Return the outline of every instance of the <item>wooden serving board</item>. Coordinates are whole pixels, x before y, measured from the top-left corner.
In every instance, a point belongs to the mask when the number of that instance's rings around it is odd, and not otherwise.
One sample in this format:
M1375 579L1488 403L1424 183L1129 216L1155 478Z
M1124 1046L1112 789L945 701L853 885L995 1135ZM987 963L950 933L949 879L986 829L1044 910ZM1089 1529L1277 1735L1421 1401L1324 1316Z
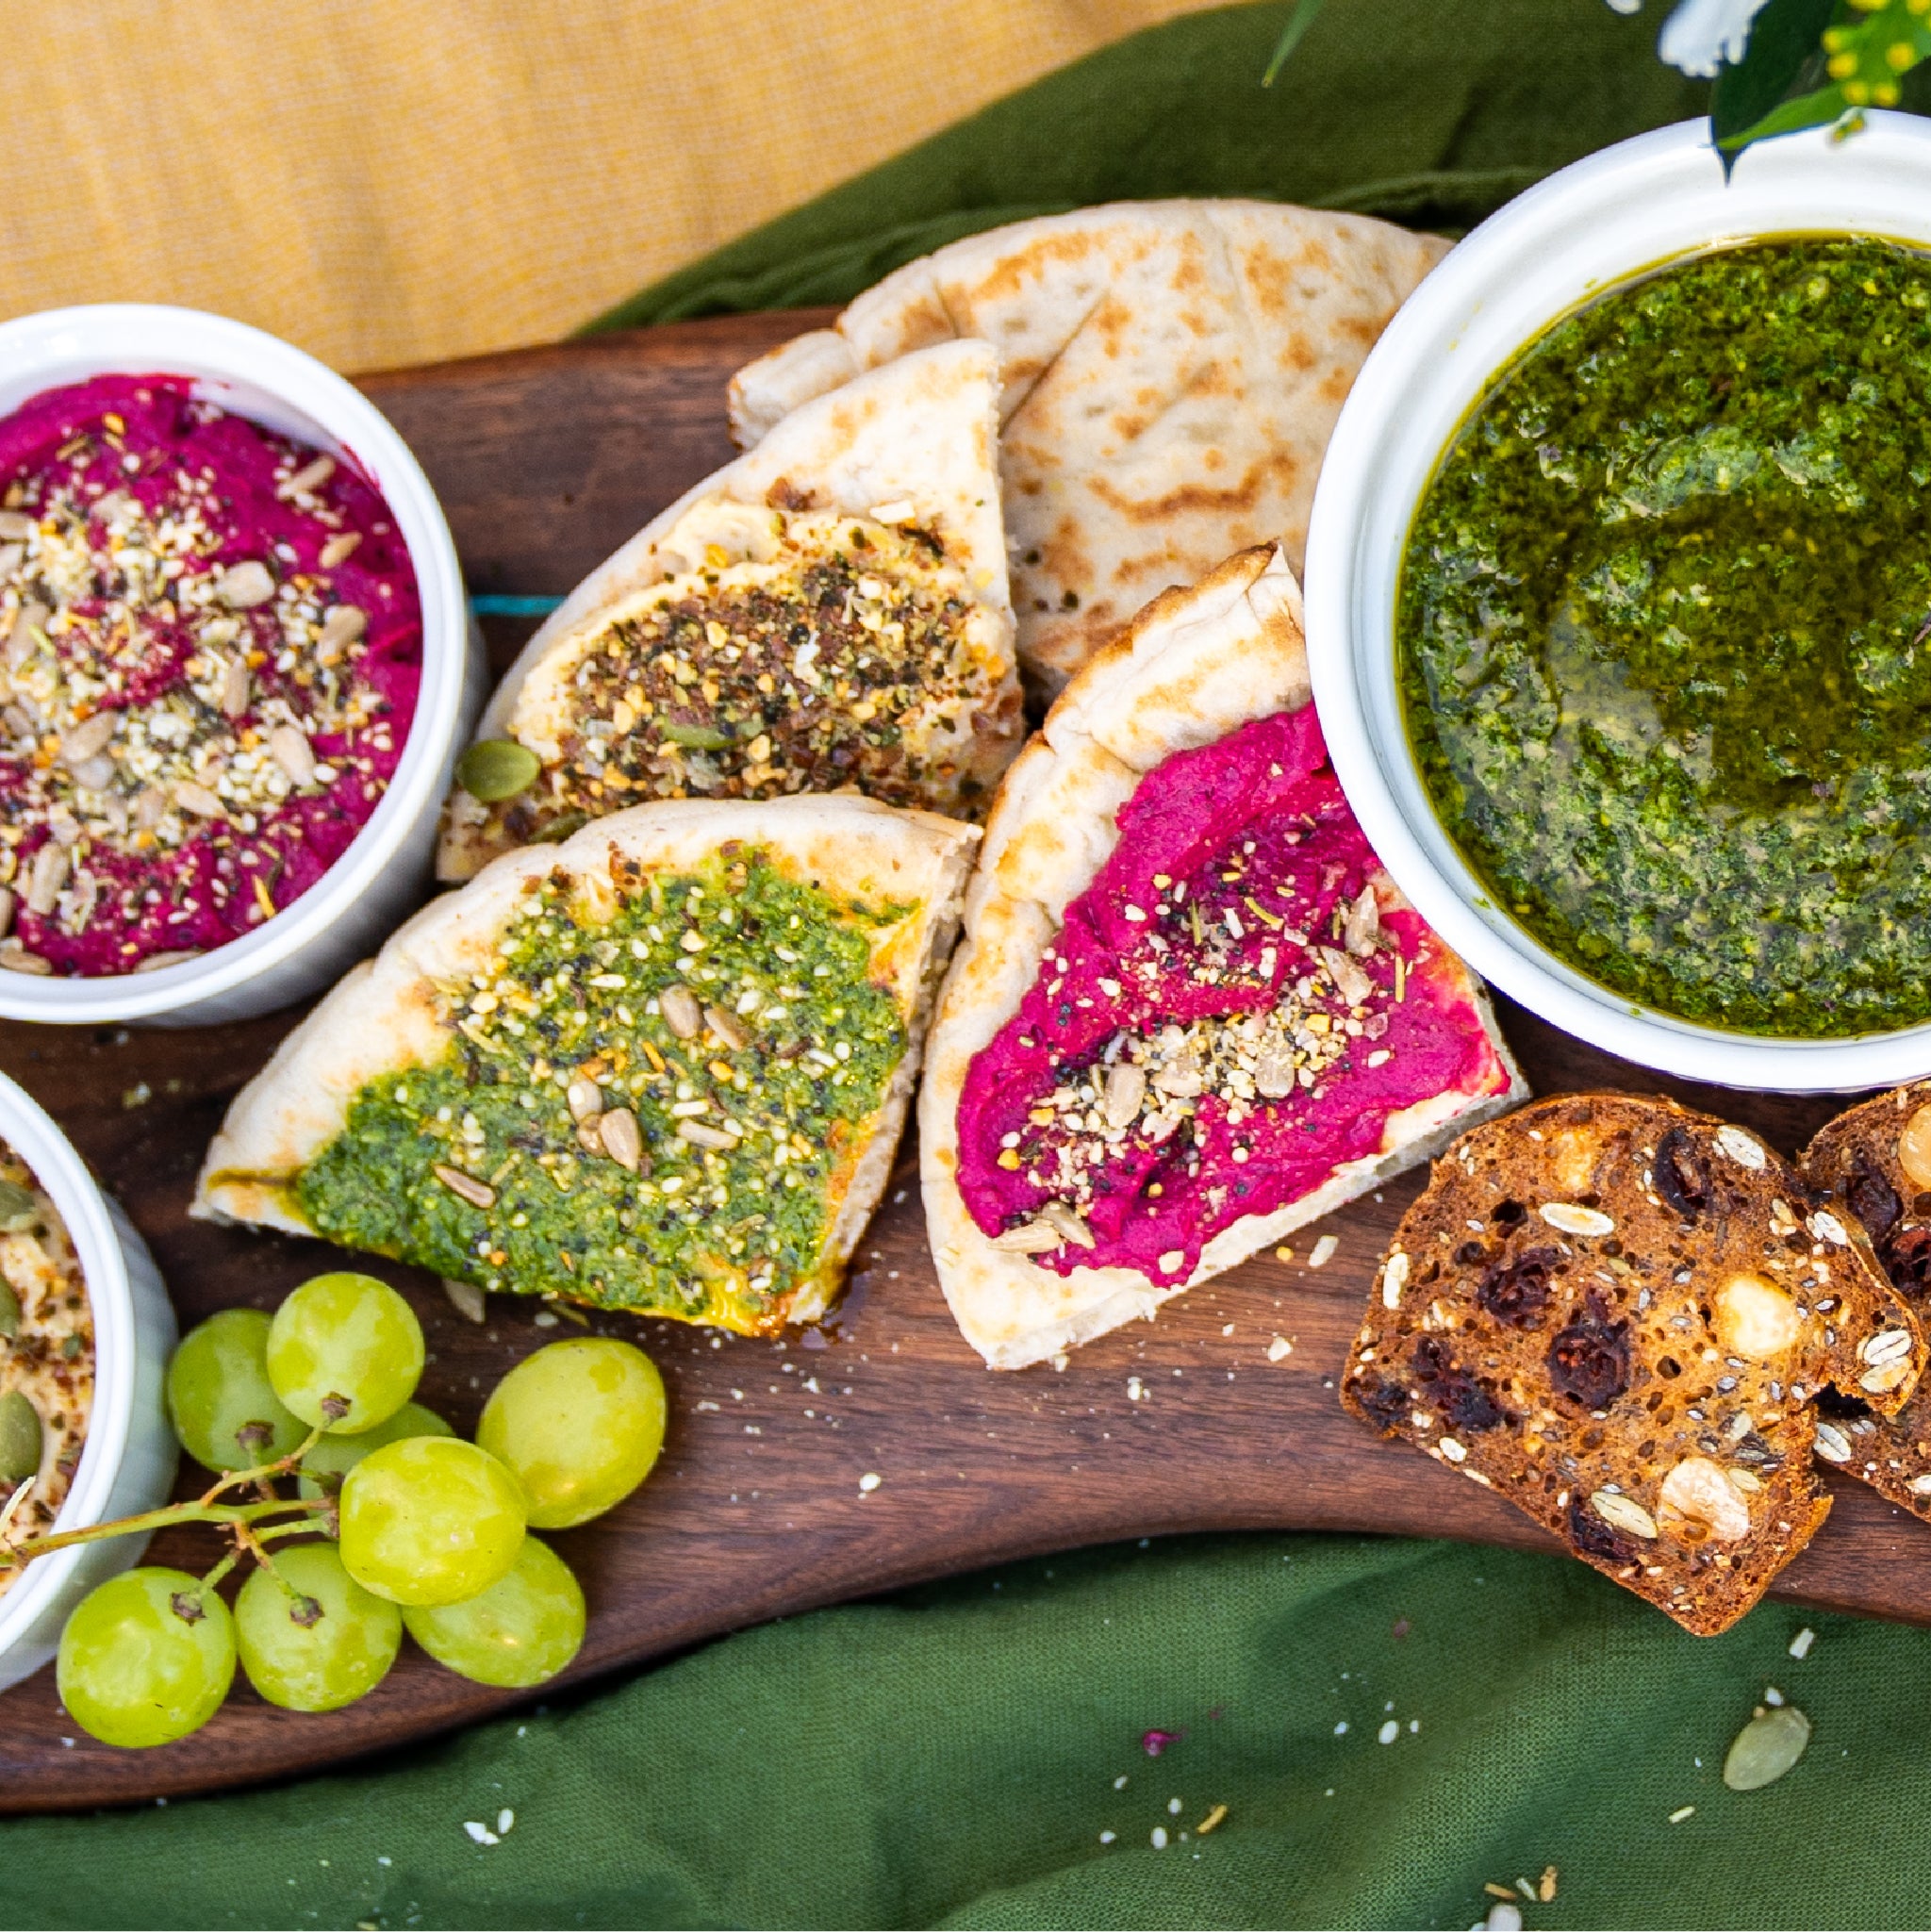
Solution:
M1130 1535L1204 1529L1301 1528L1427 1534L1546 1549L1550 1541L1504 1503L1405 1447L1382 1444L1340 1411L1333 1387L1382 1247L1421 1180L1413 1175L1296 1237L1296 1261L1258 1260L1076 1353L1065 1372L988 1373L953 1329L932 1273L908 1148L841 1305L822 1329L771 1344L600 1315L599 1330L636 1337L664 1368L672 1404L667 1451L646 1487L608 1517L556 1540L586 1583L593 1615L574 1682L782 1614L1008 1559ZM752 355L823 318L802 313L701 322L371 379L365 386L415 448L443 499L475 594L560 595L654 512L730 455L722 403L728 374ZM53 1113L142 1229L187 1325L231 1303L267 1307L330 1259L322 1246L193 1224L184 1214L199 1160L228 1101L298 1016L189 1032L0 1027L0 1063ZM50 1670L0 1697L0 1811L53 1810L196 1792L299 1773L509 1709L518 1698L463 1682L408 1648L377 1693L329 1717L289 1714L263 1704L243 1684L203 1733L155 1752L119 1753L88 1740L58 1709ZM1844 1482L1832 1519L1778 1593L1821 1607L1931 1623L1931 1529ZM422 1397L467 1430L500 1373L561 1329L534 1327L532 1304L493 1296L486 1328L463 1322L431 1279L375 1264L412 1297L429 1339ZM1791 1152L1841 1102L1736 1095L1663 1081L1583 1048L1502 1001L1502 1022L1538 1092L1608 1084L1657 1089L1738 1119ZM157 1538L154 1560L205 1567L214 1546L204 1531ZM487 622L501 667L531 623ZM1323 1231L1339 1245L1319 1271L1300 1260Z

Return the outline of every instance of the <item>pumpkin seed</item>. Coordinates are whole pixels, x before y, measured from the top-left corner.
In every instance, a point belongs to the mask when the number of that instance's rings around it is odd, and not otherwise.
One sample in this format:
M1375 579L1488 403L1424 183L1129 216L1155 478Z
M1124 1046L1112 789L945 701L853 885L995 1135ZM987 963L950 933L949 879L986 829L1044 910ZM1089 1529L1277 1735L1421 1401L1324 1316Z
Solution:
M18 1298L9 1284L0 1279L0 1337L10 1341L18 1336L22 1314Z
M660 726L661 735L665 740L684 748L703 751L716 751L727 748L733 741L728 734L712 727L681 723L675 720L667 720Z
M540 760L527 748L515 740L483 740L468 748L457 764L456 780L465 791L483 803L500 802L523 793L535 783L541 770Z
M0 1232L11 1233L26 1231L36 1225L40 1217L39 1206L33 1193L10 1181L0 1179Z
M1773 1783L1792 1769L1806 1752L1813 1727L1803 1712L1787 1704L1758 1711L1737 1736L1727 1753L1723 1769L1723 1782L1731 1790L1741 1792L1758 1789Z
M565 812L531 835L531 844L561 843L588 822L588 814L578 810Z
M41 1457L42 1428L40 1416L25 1394L16 1390L0 1396L0 1480L16 1483L39 1473Z

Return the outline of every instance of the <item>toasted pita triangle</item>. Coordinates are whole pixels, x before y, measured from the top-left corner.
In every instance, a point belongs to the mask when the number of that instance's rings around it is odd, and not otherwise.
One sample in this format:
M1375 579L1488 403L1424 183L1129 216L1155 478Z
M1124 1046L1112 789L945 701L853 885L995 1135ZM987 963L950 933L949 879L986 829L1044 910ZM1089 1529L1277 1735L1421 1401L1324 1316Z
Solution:
M596 1171L625 1193L639 1231L617 1248L648 1254L650 1215L670 1212L667 1174L685 1171L685 1192L725 1183L752 1188L785 1161L762 1140L771 1110L761 1097L779 1061L804 1069L793 1018L703 972L704 957L679 958L676 976L723 1013L691 1037L671 1025L657 999L670 967L599 938L598 930L666 875L701 875L710 867L766 865L787 880L863 909L864 981L888 998L904 1041L870 1111L835 1127L815 1173L827 1208L819 1250L774 1267L762 1289L754 1281L756 1247L701 1249L691 1265L710 1293L701 1311L651 1299L617 1261L602 1283L557 1276L489 1279L503 1263L451 1265L422 1216L406 1217L404 1237L364 1244L484 1285L694 1318L755 1332L813 1315L827 1304L884 1184L916 1078L930 999L954 931L976 830L849 795L756 802L678 801L635 808L591 824L560 845L524 850L498 860L466 888L432 902L325 998L235 1100L206 1158L191 1214L314 1235L300 1180L339 1140L357 1097L389 1075L440 1067L477 1072L527 1110L503 1136L479 1123L473 1148L410 1127L390 1143L383 1171L364 1177L373 1189L435 1191L439 1161L494 1190L522 1149L525 1164L463 1232L518 1247L485 1214L524 1188L547 1213L559 1210L530 1167L539 1142L566 1156L565 1179ZM596 1066L568 1030L539 1016L479 1039L476 999L487 986L501 1011L514 991L498 960L502 944L536 893L550 893L584 932L557 926L592 966L569 967L576 1003L602 1002L602 1032L619 1043L614 1071ZM604 1081L599 1107L627 1106L643 1144L633 1184L576 1135L566 1086L577 1078ZM749 1082L716 1087L709 1154L680 1139L663 1067L681 1054L691 1081L702 1085L720 1059L730 1059ZM733 1115L756 1171L721 1168L739 1155L716 1130ZM682 911L675 900L657 917L676 946ZM769 968L773 986L809 970L782 962ZM529 1264L547 1271L555 1259L546 1247ZM704 1215L729 1218L705 1194ZM837 1045L814 1033L805 1048Z
M542 773L526 792L487 805L459 789L453 797L437 857L443 880L467 879L497 853L651 797L766 798L855 787L887 801L970 816L982 808L1023 735L996 460L997 357L982 341L950 341L907 357L797 411L764 445L699 484L587 577L533 637L488 703L478 738L519 741L541 760Z
M1192 582L1238 548L1279 539L1292 570L1300 570L1315 478L1341 404L1375 339L1448 244L1370 219L1249 200L1121 203L1014 224L959 241L899 270L852 303L832 330L810 333L751 363L732 384L733 430L749 448L805 401L922 346L956 336L982 337L999 347L1004 379L1001 444L1021 663L1048 690L1056 690L1112 632L1166 584Z
M1116 843L1115 815L1147 773L1172 753L1215 741L1249 720L1296 710L1311 702L1297 586L1279 549L1258 548L1229 560L1190 589L1166 591L1075 677L1007 776L988 824L981 866L967 893L964 936L938 1002L919 1106L922 1187L940 1282L964 1335L993 1367L1023 1367L1154 1311L1163 1300L1226 1269L1433 1153L1465 1127L1502 1110L1526 1093L1478 983L1446 949L1428 962L1439 999L1454 1002L1494 1049L1488 1075L1475 1091L1447 1090L1389 1117L1378 1153L1332 1169L1326 1182L1275 1213L1238 1219L1210 1240L1189 1277L1167 1281L1124 1266L1077 1267L1064 1275L995 1245L967 1213L958 1183L958 1110L971 1063L1018 1011L1070 902L1090 885ZM1406 905L1383 873L1372 882L1383 911Z

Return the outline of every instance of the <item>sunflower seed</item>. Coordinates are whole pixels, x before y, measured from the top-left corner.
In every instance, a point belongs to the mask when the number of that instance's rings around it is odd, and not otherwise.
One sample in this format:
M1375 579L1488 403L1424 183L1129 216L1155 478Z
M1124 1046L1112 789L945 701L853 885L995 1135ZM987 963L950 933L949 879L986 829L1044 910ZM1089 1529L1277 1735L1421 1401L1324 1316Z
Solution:
M31 869L26 898L27 909L39 916L46 916L52 914L70 873L71 860L67 850L56 840L49 839L36 853Z
M1365 885L1350 906L1345 921L1343 935L1345 947L1349 954L1362 957L1373 950L1379 934L1378 906L1372 883Z
M1730 1125L1719 1127L1714 1138L1716 1146L1734 1163L1751 1171L1761 1171L1766 1164L1766 1153L1761 1144L1742 1129Z
M1389 1255L1382 1270L1381 1296L1384 1307L1394 1309L1399 1306L1400 1298L1409 1280L1411 1268L1410 1257L1402 1250L1396 1249Z
M319 564L322 569L332 570L339 566L352 554L362 539L360 532L348 532L334 537L323 546L319 554Z
M245 661L238 659L229 663L224 672L220 702L223 714L230 719L238 718L247 712L251 701L252 682L250 669Z
M1802 1759L1811 1736L1811 1725L1804 1713L1792 1706L1781 1705L1761 1710L1749 1721L1734 1740L1725 1758L1722 1774L1725 1786L1741 1792L1765 1787L1787 1774Z
M679 1121L676 1130L678 1136L689 1144L711 1150L727 1151L735 1149L740 1144L736 1136L696 1121L686 1119Z
M1059 1231L1041 1219L1018 1225L991 1237L988 1246L1000 1251L1021 1253L1041 1253L1059 1248L1065 1245L1065 1239Z
M212 818L223 816L224 809L222 801L213 791L192 780L184 780L177 783L173 789L173 800L178 806L200 817Z
M1595 1210L1565 1202L1544 1203L1539 1210L1541 1216L1550 1225L1564 1232L1576 1235L1601 1236L1612 1232L1615 1225L1611 1217Z
M349 604L337 604L325 613L317 644L318 651L325 652L338 650L359 639L367 630L367 615L360 607Z
M1626 1495L1609 1490L1597 1490L1589 1499L1596 1514L1615 1528L1642 1539L1652 1540L1658 1536L1657 1525L1650 1512Z
M55 971L52 963L36 953L29 951L17 939L8 939L0 943L0 968L30 976L50 976Z
M602 1111L602 1094L597 1082L589 1079L580 1078L571 1082L567 1092L567 1101L573 1121L580 1125L600 1115Z
M277 496L285 500L320 489L333 474L336 467L334 458L326 454L321 454L288 478L277 489Z
M642 1154L642 1138L635 1114L630 1109L617 1109L602 1115L598 1131L605 1152L621 1166L634 1173L639 1170Z
M682 983L673 983L660 997L660 1007L664 1019L671 1032L678 1039L688 1039L696 1036L703 1021L702 1010L695 995Z
M133 968L134 973L141 973L159 970L194 960L203 956L201 949L181 949L157 952L147 956Z
M315 783L317 764L312 748L305 734L297 726L285 724L276 727L269 736L270 754L295 786L305 789Z
M105 754L100 754L74 768L74 776L76 783L82 789L99 792L107 790L112 784L117 768L112 758Z
M103 709L68 732L61 741L60 757L72 768L85 764L106 749L111 741L120 721L118 713Z
M47 606L36 601L22 605L9 635L6 653L9 665L16 668L24 664L39 645L44 642L51 612Z
M1089 1250L1096 1246L1095 1238L1084 1220L1073 1210L1059 1201L1048 1201L1041 1208L1041 1217L1068 1243Z
M475 1284L444 1277L441 1285L450 1302L466 1320L477 1325L483 1325L487 1319L487 1303L485 1292Z
M1257 1092L1264 1098L1282 1098L1293 1093L1297 1082L1293 1049L1283 1042L1271 1040L1257 1056L1253 1077Z
M10 929L16 907L16 896L10 888L0 888L0 936L4 936Z
M252 559L228 567L215 585L216 596L231 609L248 609L266 603L274 597L276 586L273 577L262 563Z
M495 1191L486 1183L456 1168L441 1164L435 1164L432 1168L435 1178L453 1193L478 1209L487 1210L495 1204Z
M1104 1118L1109 1129L1119 1130L1128 1127L1137 1117L1146 1096L1147 1082L1143 1068L1129 1062L1119 1061L1107 1071L1102 1105Z
M1815 1441L1816 1453L1835 1464L1848 1462L1852 1454L1852 1445L1847 1435L1834 1424L1821 1421L1816 1425Z
M0 539L10 541L25 541L34 534L38 527L35 518L17 510L0 510Z
M750 1037L734 1016L720 1007L713 1005L703 1008L703 1018L710 1031L730 1051L743 1051L750 1044Z
M1367 999L1373 992L1373 983L1348 953L1323 945L1316 949L1339 991L1350 1005L1359 1004Z

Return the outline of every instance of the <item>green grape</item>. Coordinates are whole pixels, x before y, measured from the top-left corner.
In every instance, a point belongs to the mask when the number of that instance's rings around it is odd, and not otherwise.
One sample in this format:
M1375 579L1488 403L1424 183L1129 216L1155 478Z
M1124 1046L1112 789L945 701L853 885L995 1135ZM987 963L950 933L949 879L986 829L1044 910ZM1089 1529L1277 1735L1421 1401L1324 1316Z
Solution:
M67 1622L58 1648L57 1680L60 1699L73 1718L91 1734L109 1745L147 1748L185 1737L206 1723L223 1702L235 1672L237 1650L233 1619L220 1596L186 1572L151 1565L127 1571L97 1587L77 1606Z
M275 1313L267 1346L267 1374L286 1407L311 1426L325 1425L332 1433L356 1434L371 1428L395 1412L414 1393L425 1360L422 1333L413 1311L396 1291L371 1276L338 1271L313 1278L293 1290Z
M659 1371L644 1352L619 1339L583 1337L554 1342L539 1349L507 1374L490 1395L478 1427L477 1442L514 1472L529 1502L529 1523L536 1528L553 1529L576 1526L610 1509L641 1483L658 1457L666 1428L666 1397Z
M509 1570L525 1532L525 1502L512 1474L483 1449L454 1438L412 1437L374 1450L346 1474L339 1499L340 1553L351 1575L369 1591L404 1605L451 1604L484 1591Z
M270 1383L264 1358L272 1322L268 1313L250 1308L230 1308L219 1312L190 1331L174 1352L166 1376L166 1403L173 1430L185 1450L203 1466L219 1473L259 1466L293 1452L308 1430L283 1404Z
M275 1573L256 1569L240 1591L233 1614L240 1662L255 1689L271 1703L300 1711L322 1711L340 1708L367 1694L385 1677L400 1648L403 1617L396 1606L361 1588L348 1574L334 1544L315 1541L283 1548L274 1554Z
M419 1436L451 1437L454 1432L449 1422L421 1405L409 1400L385 1421L358 1435L325 1434L302 1459L299 1487L302 1497L312 1498L338 1493L345 1474L371 1451L392 1442Z
M580 1649L586 1627L586 1601L576 1578L563 1560L535 1536L527 1536L509 1573L476 1596L447 1606L409 1608L403 1612L403 1621L422 1649L446 1667L468 1679L495 1687L526 1688L542 1683L565 1667Z

